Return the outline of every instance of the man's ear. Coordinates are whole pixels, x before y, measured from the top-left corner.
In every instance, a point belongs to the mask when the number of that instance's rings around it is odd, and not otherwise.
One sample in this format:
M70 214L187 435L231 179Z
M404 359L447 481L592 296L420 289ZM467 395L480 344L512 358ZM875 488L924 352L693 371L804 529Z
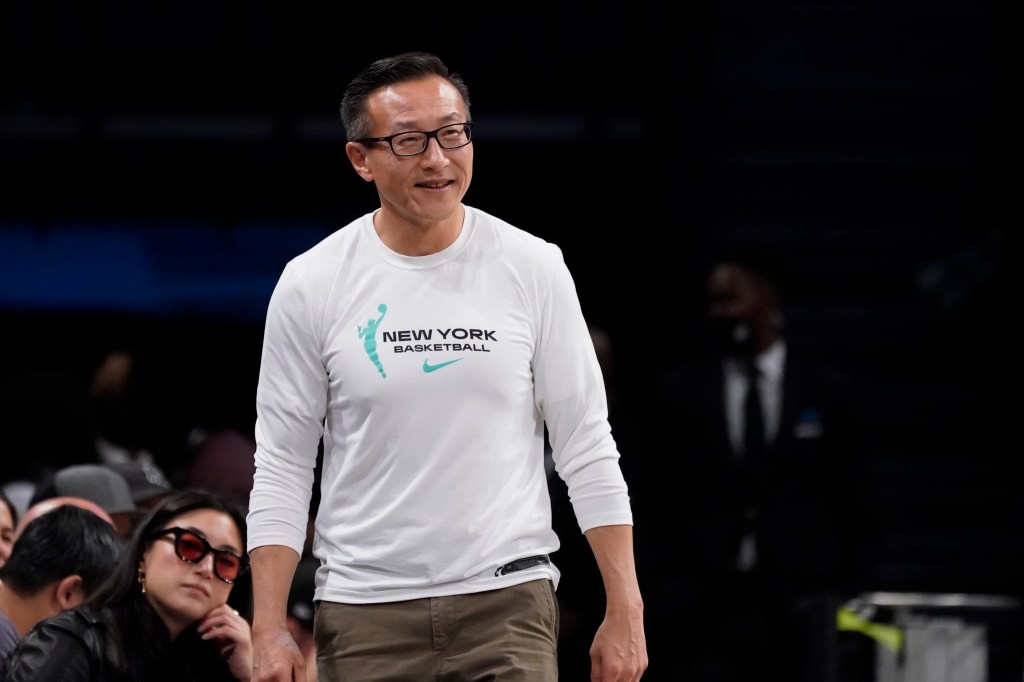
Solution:
M346 153L354 169L359 176L367 182L373 182L373 174L368 165L367 152L366 148L362 144L351 142L347 142L345 146Z
M54 599L57 605L61 611L69 610L75 608L84 602L86 596L81 576L77 574L73 574L60 580L57 584Z

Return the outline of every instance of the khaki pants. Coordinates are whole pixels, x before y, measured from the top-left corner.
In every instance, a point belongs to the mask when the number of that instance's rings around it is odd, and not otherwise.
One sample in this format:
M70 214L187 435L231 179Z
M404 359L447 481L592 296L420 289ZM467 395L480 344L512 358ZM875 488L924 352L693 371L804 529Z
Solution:
M541 578L512 587L478 593L377 604L316 603L315 628L319 681L324 682L553 682L557 680L557 638L559 613L552 582Z

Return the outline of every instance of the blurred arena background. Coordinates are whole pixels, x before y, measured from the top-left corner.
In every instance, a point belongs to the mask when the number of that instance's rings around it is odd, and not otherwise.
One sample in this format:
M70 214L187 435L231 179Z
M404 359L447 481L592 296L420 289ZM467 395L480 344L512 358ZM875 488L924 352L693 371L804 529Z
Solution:
M784 253L798 285L789 293L789 332L857 374L868 404L865 500L886 534L874 550L877 589L1017 594L1022 567L1021 503L1007 425L1012 326L1006 259L1008 228L1019 222L1019 113L1012 104L1011 43L1019 39L1020 6L971 0L827 2L614 3L383 5L315 10L273 2L10 2L0 12L0 35L7 46L0 75L0 153L5 171L0 204L0 315L9 369L53 365L86 381L101 357L117 346L154 344L179 348L203 368L223 421L250 431L265 305L284 262L375 205L375 194L347 165L337 107L346 81L366 62L396 51L427 48L465 76L474 98L476 173L466 201L562 246L589 318L613 335L620 390L642 392L660 358L688 351L692 322L701 315L700 259L722 242L762 245Z

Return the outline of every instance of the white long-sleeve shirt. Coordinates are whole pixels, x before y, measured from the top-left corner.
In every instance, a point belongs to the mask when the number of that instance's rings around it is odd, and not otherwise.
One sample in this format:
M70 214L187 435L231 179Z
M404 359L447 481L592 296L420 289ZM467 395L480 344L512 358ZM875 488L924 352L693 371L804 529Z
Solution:
M462 230L454 244L436 254L412 258L389 251L376 234L368 213L287 263L268 307L257 395L256 468L248 521L248 548L281 544L302 552L319 438L325 439L320 503L315 525L314 554L324 563L317 575L316 599L347 603L369 603L484 591L547 576L558 584L560 573L554 564L496 576L496 568L515 559L554 552L560 544L553 530L544 466L545 422L558 472L566 481L580 528L633 523L629 501L609 423L603 381L573 281L558 247L468 205Z

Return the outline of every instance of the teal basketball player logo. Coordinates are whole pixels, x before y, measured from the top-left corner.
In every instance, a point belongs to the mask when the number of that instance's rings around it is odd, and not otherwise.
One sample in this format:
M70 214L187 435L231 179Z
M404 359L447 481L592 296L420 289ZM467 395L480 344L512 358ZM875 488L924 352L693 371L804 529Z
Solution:
M376 347L377 347L376 336L377 329L387 310L387 306L382 302L377 308L381 315L375 320L369 319L365 328L357 324L358 336L363 339L364 348L369 358L373 362L381 376L386 379L387 375L377 354Z

